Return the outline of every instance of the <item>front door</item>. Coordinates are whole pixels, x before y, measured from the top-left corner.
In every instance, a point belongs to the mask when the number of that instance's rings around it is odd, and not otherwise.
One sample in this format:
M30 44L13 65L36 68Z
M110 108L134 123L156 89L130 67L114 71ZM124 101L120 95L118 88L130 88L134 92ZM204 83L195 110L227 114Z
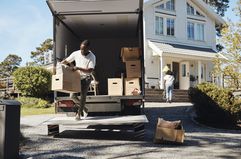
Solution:
M181 62L180 65L180 76L179 74L180 80L180 84L179 88L182 89L186 90L189 89L190 85L190 81L189 77L190 79L189 75L190 77L189 68L189 62L185 61L186 62Z

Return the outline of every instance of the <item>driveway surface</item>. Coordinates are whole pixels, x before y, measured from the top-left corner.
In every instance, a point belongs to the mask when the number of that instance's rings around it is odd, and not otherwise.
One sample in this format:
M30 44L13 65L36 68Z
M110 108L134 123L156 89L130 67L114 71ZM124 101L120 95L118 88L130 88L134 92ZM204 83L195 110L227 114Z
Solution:
M41 115L22 117L21 120L21 131L25 139L21 142L20 151L21 158L38 159L98 159L241 159L241 131L237 130L226 130L207 127L199 124L193 120L191 116L192 112L192 104L188 103L145 103L145 113L149 121L149 123L145 125L146 131L145 137L143 141L134 140L133 133L126 131L122 132L116 131L103 131L87 130L80 127L68 127L60 126L60 136L55 138L47 135L47 127L42 123L60 115ZM158 116L167 120L181 120L185 131L185 140L182 145L164 144L154 144L153 141Z

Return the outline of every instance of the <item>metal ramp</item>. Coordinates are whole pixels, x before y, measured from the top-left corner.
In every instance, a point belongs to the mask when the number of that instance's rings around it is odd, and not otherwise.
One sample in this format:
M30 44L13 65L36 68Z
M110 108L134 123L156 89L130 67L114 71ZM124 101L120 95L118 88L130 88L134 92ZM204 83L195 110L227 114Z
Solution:
M68 126L89 126L85 129L91 128L91 129L95 128L99 130L103 129L109 126L114 126L116 130L117 128L121 129L124 127L128 127L130 131L131 130L133 131L135 138L139 139L143 139L144 138L145 130L144 124L148 123L148 120L145 115L131 115L127 116L104 116L88 117L84 120L81 120L77 121L72 117L56 117L49 120L43 123L43 124L47 125L48 131L48 135L51 136L58 136L60 132L59 131L59 125Z

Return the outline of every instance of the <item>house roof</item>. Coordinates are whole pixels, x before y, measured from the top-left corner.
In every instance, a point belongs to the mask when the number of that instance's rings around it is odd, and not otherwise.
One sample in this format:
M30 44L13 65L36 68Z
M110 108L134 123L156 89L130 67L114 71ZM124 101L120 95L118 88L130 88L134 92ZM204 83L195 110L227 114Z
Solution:
M216 57L217 54L213 49L209 48L204 48L189 46L176 44L164 43L153 41L148 40L148 45L153 51L153 56L172 56L191 57L202 58L206 58L210 60L212 60L212 58Z
M226 23L224 19L216 13L215 12L209 5L204 2L202 1L204 0L190 0L199 7L205 12L212 18L214 19L216 24L218 25L222 25ZM147 0L149 1L145 1L145 5L143 6L148 5L150 5L154 3L156 3L161 0Z

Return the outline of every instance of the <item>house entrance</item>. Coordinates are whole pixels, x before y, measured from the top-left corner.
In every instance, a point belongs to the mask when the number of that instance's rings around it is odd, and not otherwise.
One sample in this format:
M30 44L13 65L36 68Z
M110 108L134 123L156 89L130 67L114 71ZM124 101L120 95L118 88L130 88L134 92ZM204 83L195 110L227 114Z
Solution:
M174 89L179 89L179 63L175 62L172 63L173 69L173 71L175 79L174 85Z

